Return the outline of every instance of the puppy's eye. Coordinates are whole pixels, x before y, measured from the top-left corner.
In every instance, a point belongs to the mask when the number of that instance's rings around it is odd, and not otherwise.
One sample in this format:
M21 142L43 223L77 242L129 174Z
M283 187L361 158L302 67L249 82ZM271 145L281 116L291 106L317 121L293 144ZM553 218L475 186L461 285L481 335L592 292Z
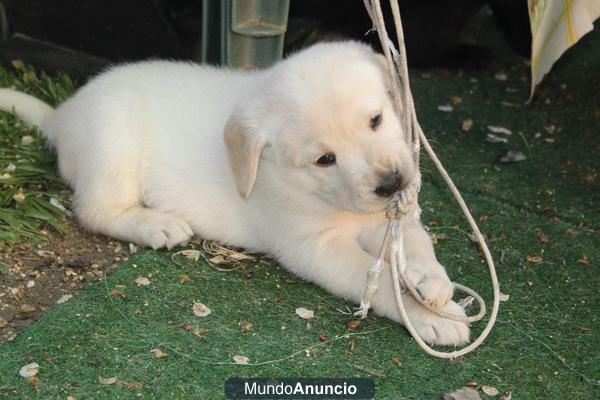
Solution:
M336 163L336 158L335 154L331 153L327 153L323 155L315 162L319 166L325 167L330 166Z
M379 125L381 124L382 120L382 115L380 114L378 114L370 118L370 127L372 130L376 130Z

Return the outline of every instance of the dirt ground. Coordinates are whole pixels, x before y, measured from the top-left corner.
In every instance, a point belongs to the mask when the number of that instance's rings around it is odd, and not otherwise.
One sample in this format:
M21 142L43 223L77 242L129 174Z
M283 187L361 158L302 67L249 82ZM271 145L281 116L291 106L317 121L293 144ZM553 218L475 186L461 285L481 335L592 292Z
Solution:
M89 283L99 281L116 266L116 263L127 258L135 248L130 248L127 244L81 230L73 221L67 221L69 232L65 237L53 232L47 232L48 240L37 244L24 243L0 248L0 260L5 266L5 271L0 276L0 343L13 340L20 329L38 319L55 304L67 301Z

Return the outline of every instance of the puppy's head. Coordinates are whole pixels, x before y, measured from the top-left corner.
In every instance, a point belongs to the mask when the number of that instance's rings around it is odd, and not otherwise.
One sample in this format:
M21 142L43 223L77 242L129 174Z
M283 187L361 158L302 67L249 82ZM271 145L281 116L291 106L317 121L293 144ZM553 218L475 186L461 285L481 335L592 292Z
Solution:
M258 176L258 184L299 196L312 196L328 202L338 208L360 213L381 211L392 194L406 187L414 175L413 162L407 145L402 139L401 127L388 94L387 73L382 57L377 55L367 46L352 42L316 45L293 56L257 76L258 83L240 103L225 127L225 141L231 166L239 192L245 199L251 194Z

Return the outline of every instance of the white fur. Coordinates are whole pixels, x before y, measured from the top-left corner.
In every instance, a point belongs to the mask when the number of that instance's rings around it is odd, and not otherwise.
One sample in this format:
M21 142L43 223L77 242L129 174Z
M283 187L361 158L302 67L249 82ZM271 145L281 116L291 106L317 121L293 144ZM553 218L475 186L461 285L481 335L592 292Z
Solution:
M385 221L383 210L387 200L373 193L384 174L398 170L406 183L414 174L408 148L400 138L399 124L387 94L384 65L371 49L355 42L320 44L298 53L267 70L256 72L239 72L186 63L154 61L116 67L94 79L51 114L7 89L0 92L0 107L7 109L18 102L17 112L28 121L40 125L57 150L61 175L74 188L74 207L81 223L90 230L155 248L176 246L195 235L275 256L288 270L342 297L358 303L363 293L367 272L381 244ZM452 287L444 269L436 259L431 241L420 224L407 225L405 234L409 276L427 300L454 313L464 313L452 300ZM410 319L426 341L438 344L461 344L469 341L469 326L437 317L407 296L405 300ZM401 323L394 301L390 272L387 266L372 306L376 312ZM327 151L337 154L337 164L326 168L314 164ZM383 114L381 125L373 131L368 123L377 112Z
M42 122L53 110L50 106L38 99L16 91L8 89L0 89L0 110L14 112L22 118L27 124L31 125L40 126Z

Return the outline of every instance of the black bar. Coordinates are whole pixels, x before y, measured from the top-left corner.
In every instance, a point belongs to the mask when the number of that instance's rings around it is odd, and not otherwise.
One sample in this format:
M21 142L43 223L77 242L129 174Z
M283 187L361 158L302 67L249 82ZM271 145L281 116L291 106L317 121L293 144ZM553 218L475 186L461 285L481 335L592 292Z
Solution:
M243 378L236 377L227 379L224 389L226 398L231 399L344 399L372 399L375 394L375 387L373 379L363 378L287 378L278 379L256 378Z

